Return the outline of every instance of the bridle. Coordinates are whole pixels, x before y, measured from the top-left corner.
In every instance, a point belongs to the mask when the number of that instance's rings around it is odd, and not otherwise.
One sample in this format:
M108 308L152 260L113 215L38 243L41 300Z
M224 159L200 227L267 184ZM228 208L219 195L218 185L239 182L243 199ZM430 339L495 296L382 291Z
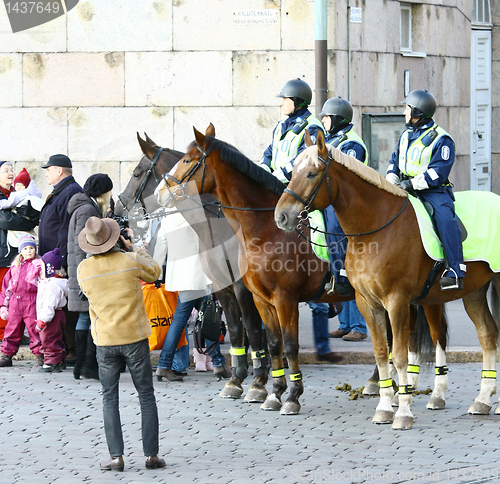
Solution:
M298 223L296 229L298 232L303 224L308 225L306 222L308 218L310 207L318 193L322 182L326 179L328 190L330 206L332 203L331 193L328 172L332 159L330 151L326 160L318 154L318 159L325 165L325 169L318 184L309 196L305 199L288 188L285 188L284 192L292 196L306 207L298 214ZM373 230L354 234L332 233L309 227L313 230L320 232L327 235L346 236L344 237L354 236L370 235L383 229L392 223L404 210L410 197L406 196L405 201L401 208L392 219L381 226ZM298 233L303 236L301 232Z
M122 199L123 198L132 202L132 206L135 206L140 200L143 207L145 209L144 202L140 199L152 173L154 175L157 186L160 181L156 173L155 168L160 155L165 148L159 147L152 161L145 154L145 158L151 163L137 190L133 198L126 195L123 192L119 194L117 198L123 209L127 212L129 212L129 210L125 204Z
M186 192L186 186L194 175L200 166L203 166L201 185L199 195L203 195L203 190L205 178L206 164L205 162L207 157L210 153L210 148L205 152L197 143L195 146L202 155L183 177L180 181L168 172L163 175L163 179L168 190L172 197L177 199L181 199L188 196ZM172 191L167 182L166 178L172 181L176 184L175 190Z
M303 205L304 205L304 209L299 213L298 217L299 221L297 226L297 230L301 228L303 222L307 220L310 210L312 204L319 191L324 180L326 180L328 191L330 206L332 202L332 197L330 185L330 181L328 173L330 164L332 159L330 153L329 153L326 160L318 154L318 159L325 165L325 169L318 183L314 189L309 196L305 199L303 198L295 192L289 189L288 187L284 189L284 193L291 195L293 197Z

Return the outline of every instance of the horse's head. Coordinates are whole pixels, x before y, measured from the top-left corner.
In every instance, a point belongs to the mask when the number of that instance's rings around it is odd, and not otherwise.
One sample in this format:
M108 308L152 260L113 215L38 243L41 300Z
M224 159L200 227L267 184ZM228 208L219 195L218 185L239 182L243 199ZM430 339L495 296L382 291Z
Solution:
M124 216L137 205L139 204L148 212L152 212L159 207L154 196L154 191L161 180L163 174L170 170L184 154L167 148L164 149L159 146L145 133L145 139L142 139L137 132L137 138L142 151L143 155L137 166L133 170L132 176L124 190L119 194L115 212L119 216Z
M307 147L297 158L292 174L291 180L278 202L275 212L275 221L280 229L290 231L295 229L300 220L306 218L309 211L323 209L330 205L335 196L328 185L328 170L330 162L328 149L322 132L318 131L317 145L313 144L308 132L306 130L305 141Z
M215 137L215 127L210 123L204 135L194 127L195 139L188 147L187 153L181 158L165 177L155 192L158 201L162 206L171 207L187 196L195 196L206 193L211 193L214 188L213 177L206 163L210 155L210 140L207 139L208 136Z

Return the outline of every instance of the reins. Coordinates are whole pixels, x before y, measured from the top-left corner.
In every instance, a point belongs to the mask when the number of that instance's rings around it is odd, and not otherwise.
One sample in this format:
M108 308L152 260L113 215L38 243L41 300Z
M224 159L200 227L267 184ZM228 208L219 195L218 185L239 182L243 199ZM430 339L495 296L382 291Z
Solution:
M318 159L326 166L320 180L310 195L305 199L288 188L285 188L284 192L292 196L306 207L299 214L299 221L296 228L300 236L305 238L315 245L325 247L329 247L315 243L307 238L299 229L304 225L310 228L310 230L328 235L351 237L355 237L373 234L385 228L389 225L403 212L407 205L409 198L410 197L406 196L404 204L393 218L380 227L370 231L365 232L348 234L342 233L334 233L321 230L306 223L309 216L310 207L318 193L322 182L326 179L328 190L330 204L331 206L331 192L328 173L329 167L332 160L331 154L329 153L326 162L323 157L318 155ZM340 243L343 239L335 243L336 244Z

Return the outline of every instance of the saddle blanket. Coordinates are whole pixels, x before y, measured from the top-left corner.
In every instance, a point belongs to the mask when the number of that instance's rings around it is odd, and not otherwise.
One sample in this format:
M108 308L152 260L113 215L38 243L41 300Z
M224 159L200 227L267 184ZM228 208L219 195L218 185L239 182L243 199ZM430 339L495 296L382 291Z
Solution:
M315 210L309 214L309 223L311 227L311 230L310 234L311 238L311 243L313 250L317 257L328 262L330 261L329 256L328 245L327 247L326 235L322 232L326 232L326 226L324 218L323 212L319 210ZM315 227L318 231L313 230Z
M500 245L496 235L500 233L500 196L490 192L479 191L454 192L455 198L455 207L456 213L464 225L467 231L467 237L463 242L463 254L465 262L480 261L486 261L493 272L500 272ZM444 260L444 252L440 241L434 229L430 216L421 201L413 196L409 196L411 202L417 216L422 242L426 252L430 258L437 261Z

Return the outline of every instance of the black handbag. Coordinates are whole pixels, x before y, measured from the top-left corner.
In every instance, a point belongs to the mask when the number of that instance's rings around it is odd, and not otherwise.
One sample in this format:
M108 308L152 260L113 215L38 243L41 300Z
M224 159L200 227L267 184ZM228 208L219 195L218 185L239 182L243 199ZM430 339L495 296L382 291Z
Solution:
M193 333L194 344L197 351L202 354L208 354L214 349L218 342L221 334L222 320L222 308L216 298L211 297L211 298L202 302L194 328ZM213 342L210 346L204 350L205 345L204 342L205 339Z

